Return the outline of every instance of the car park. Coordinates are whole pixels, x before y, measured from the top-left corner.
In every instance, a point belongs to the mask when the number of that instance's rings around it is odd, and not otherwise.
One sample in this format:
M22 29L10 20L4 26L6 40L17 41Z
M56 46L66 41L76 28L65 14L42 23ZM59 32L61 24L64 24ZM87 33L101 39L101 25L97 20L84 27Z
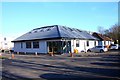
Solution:
M95 47L88 49L87 52L100 52L100 53L108 51L107 46L95 46Z

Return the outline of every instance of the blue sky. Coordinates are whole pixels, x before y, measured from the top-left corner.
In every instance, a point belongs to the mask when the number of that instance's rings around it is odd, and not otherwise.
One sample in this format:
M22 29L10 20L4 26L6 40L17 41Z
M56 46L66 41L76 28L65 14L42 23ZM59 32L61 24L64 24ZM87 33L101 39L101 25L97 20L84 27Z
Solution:
M14 37L18 37L23 34L35 28L36 28L49 25L56 25L56 24L60 25L64 25L69 27L76 28L89 31L98 31L98 26L101 26L105 28L106 29L110 28L110 27L118 22L118 3L116 2L3 2L2 5L2 33L5 37L9 36Z

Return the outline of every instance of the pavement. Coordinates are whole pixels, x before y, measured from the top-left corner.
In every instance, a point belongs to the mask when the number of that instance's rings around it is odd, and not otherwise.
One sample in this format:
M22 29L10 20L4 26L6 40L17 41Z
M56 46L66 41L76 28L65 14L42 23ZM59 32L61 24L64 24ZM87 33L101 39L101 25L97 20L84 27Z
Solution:
M2 54L2 56L4 56L8 58L9 59L2 59L2 80L37 80L75 80L73 79L78 80L98 80L102 79L109 80L120 80L120 60L119 56L120 58L119 50L118 52L114 51L113 52L101 53L86 53L72 54L75 56L71 57L70 58L70 54L57 55L53 56L45 55L21 55L15 54L14 57L15 55L14 59L11 58L11 54L5 53Z

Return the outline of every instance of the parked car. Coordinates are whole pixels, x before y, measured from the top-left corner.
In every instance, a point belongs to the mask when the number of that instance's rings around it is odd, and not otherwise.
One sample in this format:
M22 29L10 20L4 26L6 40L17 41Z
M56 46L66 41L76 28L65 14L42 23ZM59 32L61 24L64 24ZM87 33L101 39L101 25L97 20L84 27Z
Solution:
M108 51L108 50L107 46L95 46L95 47L88 49L87 52L100 52L100 53Z
M119 48L118 44L111 44L110 47L110 49L118 49Z

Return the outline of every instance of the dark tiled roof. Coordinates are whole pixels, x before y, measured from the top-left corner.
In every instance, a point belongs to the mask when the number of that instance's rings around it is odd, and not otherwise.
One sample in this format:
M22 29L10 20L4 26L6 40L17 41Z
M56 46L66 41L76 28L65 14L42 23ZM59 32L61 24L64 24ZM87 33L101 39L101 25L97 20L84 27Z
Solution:
M112 41L112 39L108 37L98 33L94 32L92 35L97 38L101 40L110 41Z
M19 41L31 40L42 39L49 39L64 38L68 38L72 39L70 38L75 39L89 39L94 40L98 39L94 37L85 31L82 31L78 29L72 28L67 27L58 25L55 25L51 26L47 26L39 28L33 29L32 31L28 32L25 34L19 37L12 42Z

